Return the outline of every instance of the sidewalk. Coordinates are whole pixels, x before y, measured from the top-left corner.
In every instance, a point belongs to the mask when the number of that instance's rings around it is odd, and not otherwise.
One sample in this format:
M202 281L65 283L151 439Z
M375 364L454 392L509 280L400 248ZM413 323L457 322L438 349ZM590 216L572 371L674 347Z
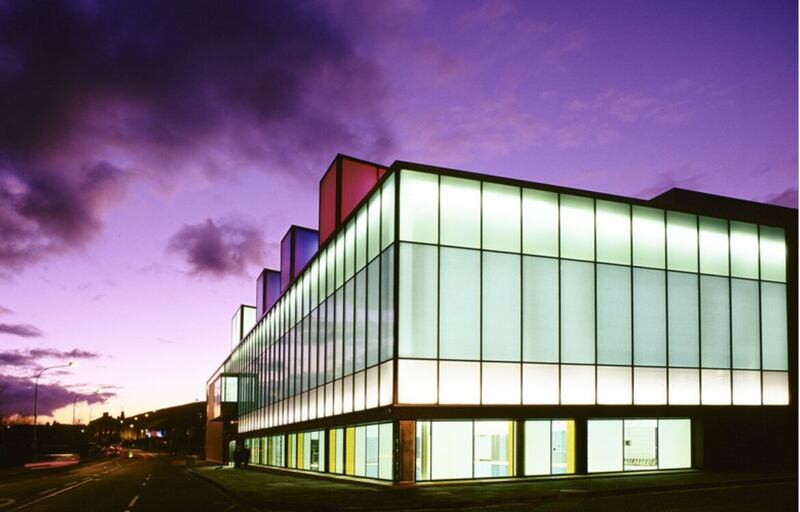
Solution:
M235 495L256 510L363 510L492 509L501 510L562 501L621 495L630 495L669 491L685 491L778 482L797 482L797 475L785 473L718 473L695 471L627 475L504 480L491 482L457 482L437 484L426 484L410 487L395 487L269 471L232 469L198 465L194 473Z

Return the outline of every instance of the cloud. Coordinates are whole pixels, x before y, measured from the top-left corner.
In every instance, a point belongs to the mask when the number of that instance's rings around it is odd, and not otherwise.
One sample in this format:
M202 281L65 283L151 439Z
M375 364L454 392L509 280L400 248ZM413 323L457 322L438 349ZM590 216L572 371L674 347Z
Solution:
M0 323L0 334L7 334L26 338L41 337L43 333L36 327L28 324L10 324Z
M28 369L40 366L38 361L41 359L59 359L65 361L81 359L95 359L100 357L100 354L76 348L68 351L64 351L53 348L36 348L19 351L21 350L0 351L0 367L13 367L17 369Z
M27 416L33 414L34 383L32 379L24 378L0 373L0 418L16 414ZM90 404L103 403L116 395L112 392L107 390L88 393L83 393L72 389L58 383L44 383L40 382L38 392L38 415L43 416L50 416L56 410L72 403L77 393L80 400Z
M10 309L2 306L0 306L0 315L5 315L14 313L12 312L14 311Z
M387 88L375 65L355 50L347 32L315 5L279 0L234 0L227 2L164 0L144 0L140 2L5 2L0 9L0 164L0 272L21 269L45 257L85 245L101 230L104 208L121 199L132 180L147 179L159 185L188 172L210 177L250 168L292 176L307 175L337 151L357 147L361 154L382 161L394 145L381 106Z
M226 221L216 222L209 218L204 223L185 225L170 238L167 249L171 252L181 255L189 266L191 275L221 278L230 275L243 275L250 265L257 265L264 261L265 253L265 243L261 232L256 228L241 221Z
M781 192L768 196L765 200L765 202L780 206L791 208L798 208L798 188L793 186L786 189Z

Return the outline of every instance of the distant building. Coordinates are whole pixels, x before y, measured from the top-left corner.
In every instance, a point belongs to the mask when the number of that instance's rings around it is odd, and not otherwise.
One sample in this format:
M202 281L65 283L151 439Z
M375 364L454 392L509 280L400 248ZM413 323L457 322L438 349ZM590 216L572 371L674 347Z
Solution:
M281 271L265 270L258 280L256 305L237 308L232 330L233 350L208 383L209 446L215 460L227 460L236 441L250 448L252 464L402 482L498 477L640 471L696 467L797 467L797 210L675 189L647 201L403 162L386 167L338 155L320 183L319 232L292 226L281 244Z

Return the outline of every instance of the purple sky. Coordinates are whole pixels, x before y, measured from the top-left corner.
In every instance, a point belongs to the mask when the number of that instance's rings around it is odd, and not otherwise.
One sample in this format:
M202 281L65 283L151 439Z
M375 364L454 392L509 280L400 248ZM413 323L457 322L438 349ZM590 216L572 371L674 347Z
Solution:
M674 186L797 207L797 3L789 1L601 1L323 2L315 3L248 1L33 2L0 0L0 382L6 383L1 413L30 412L32 393L28 380L38 367L76 358L77 368L45 374L41 409L70 422L74 392L83 394L76 413L85 420L91 403L108 400L92 412L133 413L204 398L204 383L229 350L230 318L237 304L255 301L255 279L261 266L278 267L278 243L290 223L316 227L318 180L337 151L386 164L401 159L646 198Z

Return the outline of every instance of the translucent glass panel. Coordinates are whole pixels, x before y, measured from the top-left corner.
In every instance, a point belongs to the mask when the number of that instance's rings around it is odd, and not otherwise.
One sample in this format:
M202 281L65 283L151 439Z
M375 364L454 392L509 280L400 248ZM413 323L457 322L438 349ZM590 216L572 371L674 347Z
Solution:
M730 241L731 275L737 277L759 279L759 243L758 226L754 224L732 221L730 223Z
M440 422L431 422L431 435L430 443L431 447L430 466L431 479L442 479L471 478L473 474L473 421L456 421L448 422L442 421Z
M525 476L550 474L551 470L550 457L551 431L551 424L549 420L534 420L525 422L525 432L524 436L525 442Z
M701 365L705 367L730 368L730 323L729 280L725 278L709 276L700 276L701 345Z
M632 400L631 384L632 382L631 367L606 366L597 366L597 404L630 404Z
M481 399L481 373L480 362L439 361L439 404L479 404Z
M482 321L482 356L484 360L511 361L520 361L520 295L521 291L520 276L520 256L516 255L488 252L483 252Z
M786 247L784 230L780 228L776 228L765 226L761 226L760 231L760 252L761 278L765 280L784 282L786 281Z
M675 272L668 272L668 301L669 365L674 366L699 366L699 334L698 275Z
M631 259L631 231L630 206L623 203L618 203L601 200L596 200L596 261L603 262L630 265Z
M664 268L665 242L664 211L646 207L632 206L632 232L633 254L633 264L637 266L660 268Z
M731 372L728 370L712 369L703 369L701 372L701 403L704 405L730 405L731 401Z
M523 264L523 360L534 362L558 362L559 312L559 290L558 260L549 258L530 257L524 256Z
M691 467L691 421L688 419L658 419L658 465L659 469L670 469L687 468Z
M521 232L520 225L521 219L520 188L490 183L483 183L482 211L483 215L483 249L513 252L520 252L520 240Z
M392 404L394 400L393 395L394 382L393 377L393 365L392 361L388 361L380 365L380 380L379 395L380 405L384 406Z
M384 423L379 425L379 445L378 460L379 472L378 477L381 479L391 480L393 476L392 474L393 458L393 427L392 423Z
M415 404L436 403L437 399L437 361L429 361L407 360L402 359L398 361L398 401L402 403Z
M761 282L762 341L763 369L768 370L788 370L788 347L786 291L786 285L767 282Z
M597 356L598 364L630 364L631 360L631 271L629 267L598 264L596 268L597 276L596 292L597 296Z
M381 198L380 194L373 194L369 201L368 205L367 254L367 260L370 261L380 252L381 238L380 234L381 220ZM313 282L313 274L312 279Z
M590 198L566 195L560 195L560 241L561 257L566 258L588 260L594 260L594 201Z
M667 211L667 267L671 270L677 270L691 272L697 272L698 264L698 250L697 217L689 214Z
M481 234L481 185L478 181L442 176L441 181L441 199L440 214L441 244L476 248L480 248Z
M480 355L481 275L480 251L441 247L440 252L440 283L439 287L440 297L439 303L440 313L440 338L439 357L443 359L479 359Z
M737 371L735 369L732 373L733 401L733 405L761 405L761 373L758 371Z
M391 176L382 184L381 201L381 251L389 246L395 239L395 176Z
M559 401L559 365L551 365L523 364L523 404L557 404Z
M380 260L376 259L369 263L367 270L366 313L366 364L368 368L379 362L379 343L380 305L379 301L380 293ZM391 277L387 275L387 279Z
M633 272L634 356L634 365L661 366L666 366L666 292L665 273L661 271L635 268Z
M558 256L558 195L555 193L529 189L522 190L523 240L523 253L550 256Z
M788 372L763 372L763 405L789 405L789 391Z
M438 232L439 218L438 214L439 198L438 175L414 171L402 170L400 178L400 240L433 243L438 243Z
M681 369L669 368L669 395L668 399L670 405L698 405L700 402L700 385L699 370L695 369Z
M345 261L344 265L345 271L345 281L349 280L353 275L355 271L355 221L351 220L348 224L345 233Z
M595 404L595 366L561 365L561 404Z
M587 425L587 469L588 473L619 471L623 471L623 452L622 448L623 438L623 420L588 420Z
M738 368L758 369L760 365L760 322L758 282L749 280L731 279L731 307L733 367Z
M561 361L568 363L594 363L594 334L595 328L594 315L595 311L594 298L594 264L562 260L561 265L561 310L560 314L561 326Z
M437 354L437 265L438 248L431 246L402 243L400 247L400 273L398 315L399 357L435 358Z
M728 231L727 220L705 217L699 217L699 225L700 231L699 235L700 251L700 272L706 274L728 275L728 264L729 260L728 249Z
M357 272L366 265L367 257L367 209L365 205L359 211L356 218L355 245L355 271Z
M626 419L623 423L623 444L624 448L623 463L625 471L658 470L657 440L658 436L658 420L646 419Z
M514 476L514 422L508 421L474 421L474 469L473 478L497 477Z
M521 400L520 371L520 364L508 363L483 363L482 370L482 404L519 404Z
M380 360L385 361L391 358L393 354L394 336L395 309L394 304L394 251L391 249L385 251L381 256L381 267L380 271L381 277L380 302Z
M667 403L667 390L666 369L662 368L646 368L634 367L634 404L639 405L654 405Z

